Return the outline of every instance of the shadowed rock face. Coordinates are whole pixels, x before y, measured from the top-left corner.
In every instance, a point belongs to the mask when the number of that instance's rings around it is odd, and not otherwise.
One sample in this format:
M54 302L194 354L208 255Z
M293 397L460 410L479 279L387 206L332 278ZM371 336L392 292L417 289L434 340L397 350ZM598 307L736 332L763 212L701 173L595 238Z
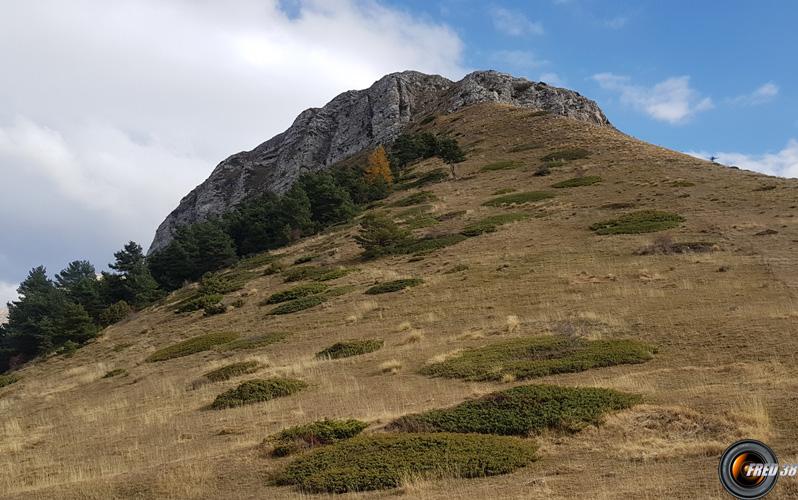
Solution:
M283 193L303 173L321 170L364 149L391 142L409 122L431 112L452 112L471 104L492 102L537 109L602 126L610 126L608 121L596 103L575 92L493 71L472 72L457 83L440 76L407 71L387 75L365 90L344 92L321 108L313 108L303 111L288 129L250 151L235 154L221 162L204 182L191 191L158 227L148 253L156 252L168 245L178 227L197 222L225 212L247 197L268 191Z

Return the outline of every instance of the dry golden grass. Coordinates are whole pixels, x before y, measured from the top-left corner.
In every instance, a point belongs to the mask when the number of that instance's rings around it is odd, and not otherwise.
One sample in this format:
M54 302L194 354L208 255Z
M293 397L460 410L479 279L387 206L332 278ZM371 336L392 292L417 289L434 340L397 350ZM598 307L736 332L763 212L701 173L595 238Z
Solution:
M285 463L259 454L258 445L265 437L287 427L326 418L356 418L373 424L371 431L402 415L452 405L517 382L476 383L424 378L416 373L428 360L439 361L464 349L519 336L549 333L607 339L629 337L655 345L659 351L652 362L545 377L543 383L607 387L642 394L646 404L607 418L605 425L570 436L541 436L541 460L514 474L474 480L407 478L398 494L409 498L442 499L503 498L725 498L715 475L719 451L739 436L763 438L781 456L798 456L798 415L795 411L798 338L798 246L797 181L766 179L778 189L754 192L764 181L761 175L729 169L640 142L622 134L563 119L500 106L478 106L435 120L439 130L451 130L472 152L458 168L459 179L427 187L437 195L436 213L468 212L427 229L437 234L457 231L468 221L504 212L480 205L499 189L539 190L581 172L602 177L602 183L557 193L555 198L517 208L530 214L530 218L434 252L414 262L404 255L360 263L350 228L310 238L281 251L285 263L309 253L323 254L323 264L358 268L331 285L355 285L355 290L308 311L282 316L268 316L256 304L284 286L280 274L255 278L247 287L247 305L221 316L175 315L162 305L106 330L101 337L69 358L54 357L23 368L21 381L0 389L0 497L13 498L310 498L292 489L268 486L268 477ZM686 222L668 233L674 241L712 241L719 249L703 254L634 255L657 235L597 236L587 229L590 224L634 209L602 208L614 203L634 203L637 209L663 209L684 215ZM212 412L201 410L218 395L247 377L190 389L191 382L215 367L251 359L266 365L257 377L290 376L309 383L306 391L260 404ZM151 351L195 335L228 330L246 336L278 331L290 333L284 340L252 351L206 352L155 364L142 362ZM340 340L384 338L385 347L368 355L331 361L313 359L316 352ZM584 147L592 156L555 168L549 177L534 177L541 156L563 147ZM369 297L362 292L375 283L406 277L423 277L425 284L394 294ZM526 167L480 174L482 165L504 159L514 159ZM533 136L541 148L508 152ZM341 498L395 498L397 491ZM420 171L445 166L433 158L418 165ZM105 372L125 368L128 376L103 379ZM782 483L772 497L798 491ZM754 236L764 228L777 229L778 235ZM455 273L444 272L461 263L469 269ZM692 479L690 491L682 489L686 476ZM677 179L695 186L673 187Z

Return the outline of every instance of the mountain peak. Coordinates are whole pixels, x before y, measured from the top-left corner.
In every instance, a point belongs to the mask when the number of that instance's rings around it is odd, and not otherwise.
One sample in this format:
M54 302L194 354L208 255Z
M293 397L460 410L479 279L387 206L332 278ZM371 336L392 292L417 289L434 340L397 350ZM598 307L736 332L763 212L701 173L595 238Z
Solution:
M368 148L393 141L408 124L422 117L434 114L450 113L477 103L492 102L518 107L537 109L600 126L610 126L609 122L596 103L571 90L554 87L492 70L472 72L456 83L444 77L409 70L385 75L365 90L350 90L337 96L321 108L310 108L299 114L289 129L249 151L236 154L221 162L207 179L182 199L179 205L159 226L149 250L150 254L166 247L179 227L220 215L248 197L266 192L283 193L304 172L318 171Z

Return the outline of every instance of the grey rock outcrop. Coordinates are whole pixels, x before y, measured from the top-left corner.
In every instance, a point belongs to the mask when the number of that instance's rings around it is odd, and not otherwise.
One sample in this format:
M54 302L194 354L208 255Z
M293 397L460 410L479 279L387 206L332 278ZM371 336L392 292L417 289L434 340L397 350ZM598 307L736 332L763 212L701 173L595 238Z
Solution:
M222 161L205 181L190 192L159 226L148 253L166 248L178 227L200 221L225 212L249 196L269 191L277 193L285 192L302 173L318 171L365 149L392 141L410 121L432 112L453 112L465 106L483 102L496 102L521 107L535 108L601 126L610 126L608 121L596 103L575 92L493 71L473 72L456 83L440 76L407 71L387 75L365 90L343 92L321 108L313 108L303 111L286 131L261 144L251 151L238 153Z

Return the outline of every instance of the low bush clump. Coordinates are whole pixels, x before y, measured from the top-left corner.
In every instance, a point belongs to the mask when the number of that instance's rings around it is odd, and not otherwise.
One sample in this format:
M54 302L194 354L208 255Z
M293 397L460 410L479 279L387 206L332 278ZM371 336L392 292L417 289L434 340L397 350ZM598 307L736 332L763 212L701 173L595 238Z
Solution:
M382 347L384 342L380 339L371 339L369 340L352 340L340 342L334 344L317 353L315 358L322 359L337 359L365 354L376 351Z
M125 376L128 374L127 370L121 368L117 368L109 371L102 377L105 378L110 378L118 376Z
M586 186L592 185L598 183L602 180L600 176L583 176L569 179L552 185L553 188L568 188Z
M545 162L552 161L569 161L587 158L589 155L589 151L581 148L568 148L553 152L541 158L541 160Z
M209 382L218 382L225 381L238 376L254 373L260 369L261 365L256 361L244 361L230 364L211 371L204 374L202 377Z
M516 339L466 351L459 355L441 362L430 364L421 369L421 373L426 375L479 381L498 380L508 376L517 379L525 379L561 373L578 372L593 368L645 362L652 358L653 349L645 344L632 340L591 340L561 336L542 336Z
M468 270L470 266L466 264L457 264L447 269L442 273L447 274L452 274Z
M285 302L299 298L324 292L327 288L327 285L320 283L309 283L311 284L302 285L286 290L279 292L273 294L264 301L263 304L267 305Z
M406 207L430 202L435 200L438 198L432 192L428 191L420 191L398 200L390 205L394 207Z
M265 334L238 339L228 343L217 346L217 350L221 351L242 350L255 349L275 343L285 338L289 335L287 332L271 332Z
M573 388L549 385L527 385L489 394L480 398L462 403L453 407L404 416L391 423L387 429L408 432L454 432L524 436L550 429L575 432L589 424L598 425L604 414L627 408L640 401L638 396L601 388Z
M297 485L301 490L314 493L340 493L395 488L408 476L433 478L447 476L469 478L490 476L508 473L525 466L535 460L536 445L531 441L513 437L472 434L426 434L403 433L397 434L362 435L313 450L295 459L276 479L278 485Z
M456 244L466 239L465 235L457 234L446 234L448 235L433 236L415 239L408 242L399 248L397 253L418 255L427 253Z
M203 310L205 315L205 316L209 316L221 314L225 313L227 311L227 307L221 303L214 304L205 306Z
M488 217L468 225L460 233L469 237L477 236L486 233L495 232L499 226L528 218L528 215L523 213L508 213Z
M513 153L527 151L533 149L537 149L541 147L541 144L537 143L527 143L523 144L520 144L513 147L507 151Z
M510 194L493 198L483 203L484 206L499 206L515 204L520 204L540 201L554 197L554 193L539 191L532 191L530 192L523 192Z
M194 337L156 351L146 358L146 361L151 362L162 361L185 356L200 352L209 350L215 346L232 342L238 338L239 334L235 333L219 332Z
M418 175L413 181L396 185L396 189L406 189L419 188L431 184L440 182L449 178L449 175L444 168L437 168L423 174Z
M479 170L482 172L487 172L492 171L513 169L517 168L521 166L521 164L515 161L511 160L500 161L491 163L484 166Z
M674 228L680 225L685 219L681 216L677 214L669 212L653 210L642 210L623 215L617 218L596 223L591 225L590 229L601 235L624 234L633 234L653 232Z
M235 407L267 401L280 397L288 396L297 392L307 387L306 383L299 380L287 378L271 378L267 379L257 379L244 382L235 388L229 390L217 396L211 406L212 409L222 409Z
M291 427L280 432L269 440L273 445L272 456L283 457L301 450L330 444L352 438L362 432L369 425L356 419L338 420L331 420L325 419L308 424Z
M695 183L688 181L682 180L678 180L670 183L671 187L691 187L695 186Z
M284 272L285 281L290 282L304 280L308 280L320 282L333 280L344 276L350 273L350 269L313 266L302 266L296 268L290 269Z
M298 258L294 261L294 265L297 265L309 262L318 256L314 255L305 255Z
M21 379L17 376L12 374L8 375L1 375L0 373L0 388L2 388L17 382Z
M416 286L423 283L423 279L413 278L402 279L385 282L375 285L366 290L365 294L379 294L399 291L406 288Z
M514 188L502 188L493 192L492 195L496 196L498 195L502 195L518 191Z
M120 300L101 311L98 318L99 324L106 326L116 323L128 317L131 313L133 309L126 301Z
M308 296L299 298L283 303L270 311L269 315L278 315L287 314L311 308L320 305L326 301L326 297L317 295Z
M223 295L219 294L208 294L206 295L200 295L189 300L179 305L176 310L177 313L183 313L195 311L213 306L220 303L223 299Z

